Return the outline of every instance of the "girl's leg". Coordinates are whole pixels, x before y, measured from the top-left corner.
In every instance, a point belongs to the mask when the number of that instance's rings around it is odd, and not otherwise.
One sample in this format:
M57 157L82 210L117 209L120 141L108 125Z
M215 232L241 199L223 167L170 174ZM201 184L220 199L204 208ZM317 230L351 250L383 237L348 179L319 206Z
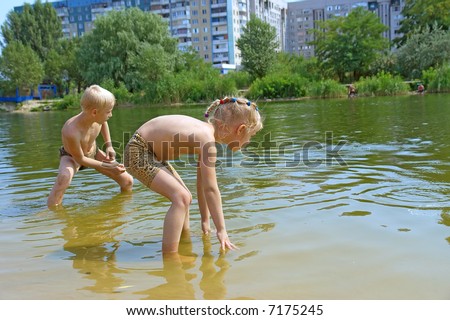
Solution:
M79 166L74 159L68 156L62 156L60 159L59 171L55 182L53 187L47 200L47 205L49 208L61 205L65 191L69 186L74 175L78 170Z
M161 168L156 175L153 180L150 187L152 190L168 198L172 203L166 215L164 222L162 248L163 253L173 252L177 252L182 231L185 224L186 217L189 211L189 206L192 200L192 196L185 186L170 172L165 168Z
M190 195L191 199L190 204L192 201L192 196L189 190L182 179L181 178L176 170L172 167L171 166L171 171L170 171L173 175L179 182L187 191ZM190 226L190 220L189 207L188 209L187 214L186 214L183 227L183 233L188 232L189 232Z

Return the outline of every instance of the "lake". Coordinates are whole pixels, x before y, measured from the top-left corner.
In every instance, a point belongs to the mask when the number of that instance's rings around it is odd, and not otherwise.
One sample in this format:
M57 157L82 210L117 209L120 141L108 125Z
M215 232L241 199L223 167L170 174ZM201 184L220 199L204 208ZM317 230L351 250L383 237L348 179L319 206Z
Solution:
M77 110L34 113L0 113L0 256L1 299L450 299L450 279L448 271L450 263L450 94L433 95L411 96L259 103L259 108L264 118L264 127L245 150L233 154L223 149L217 170L228 234L239 249L221 255L216 237L203 237L196 199L196 174L192 158L184 157L173 163L193 194L190 237L182 240L179 259L163 259L161 252L162 224L169 202L136 181L132 195L120 194L115 182L90 169L77 173L65 196L63 209L54 211L46 209L46 199L57 174L61 126ZM118 155L131 134L146 120L164 114L184 114L201 118L206 106L116 108L109 123Z

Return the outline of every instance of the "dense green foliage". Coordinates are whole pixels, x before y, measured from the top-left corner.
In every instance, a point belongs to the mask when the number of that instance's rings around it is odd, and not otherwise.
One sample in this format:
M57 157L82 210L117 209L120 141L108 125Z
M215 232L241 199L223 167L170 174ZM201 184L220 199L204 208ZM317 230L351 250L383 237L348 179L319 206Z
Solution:
M423 71L423 80L426 88L428 92L450 92L450 63L447 63L442 66L436 69L433 68Z
M122 82L126 84L130 91L137 91L142 89L146 84L160 80L166 75L173 71L176 58L178 53L176 49L176 40L170 36L167 25L159 15L144 12L137 8L132 8L124 11L113 11L108 14L97 19L93 31L83 36L78 54L78 65L84 78L88 84L97 83L112 79L117 87Z
M243 29L243 32L240 38L236 41L236 45L241 52L242 58L242 64L245 70L254 78L261 78L268 74L271 68L272 64L275 60L276 50L279 46L276 39L277 36L275 28L264 22L253 14L250 20Z
M402 94L408 90L402 79L423 80L428 92L444 92L450 90L450 32L445 24L448 17L437 12L427 11L416 26L433 26L411 30L402 47L394 52L386 52L387 42L381 35L386 29L372 12L358 8L354 10L347 16L327 20L315 32L316 58L307 58L278 51L275 28L252 15L237 43L242 55L243 70L223 75L219 70L203 60L194 49L182 52L177 49L177 40L170 35L167 24L160 16L134 8L121 11L113 11L96 19L94 30L80 38L62 39L60 21L51 5L38 0L34 6L25 4L23 13L10 12L1 30L4 37L3 50L0 60L0 92L14 92L17 87L23 90L28 90L43 82L56 84L63 96L67 91L73 93L59 102L57 108L79 107L79 94L85 86L96 83L113 92L119 104L133 104L207 102L225 96L245 95L253 100L308 97L321 98L346 96L346 83L357 81L356 86L361 96ZM406 11L410 20L415 21L416 12L426 4L435 3L445 9L449 1L421 0L408 3Z
M43 66L37 54L28 46L26 46L21 43L16 41L11 41L3 50L0 59L0 73L9 81L4 89L8 91L14 90L16 88L28 90L38 85L42 81L44 74ZM25 60L28 63L24 63Z
M25 2L22 13L18 13L14 11L10 11L7 16L7 20L1 27L2 34L4 39L3 48L12 42L19 42L26 46L29 46L39 57L43 62L52 50L57 50L59 46L59 40L63 37L61 21L56 12L51 4L47 2L43 4L41 0L37 0L33 6Z
M353 78L357 80L362 75L366 74L369 70L371 65L377 58L381 51L388 48L388 42L381 34L388 29L379 20L375 14L360 7L359 7L349 13L348 17L339 17L325 21L320 24L320 28L313 29L315 40L311 43L315 45L315 53L325 70L332 70L338 77L340 81L344 81L346 73L351 73Z
M356 87L358 91L358 95L363 96L383 96L403 94L410 90L409 86L405 83L401 77L397 76L392 76L391 74L382 72L379 75L362 78L356 83Z
M37 84L43 81L48 83L52 82L60 85L62 76L61 72L62 62L60 41L63 38L61 21L53 7L50 3L42 3L41 0L37 0L34 5L24 4L23 12L19 13L14 11L9 12L6 20L1 28L3 38L2 47L4 52L10 53L14 51L17 55L14 59L11 55L7 58L9 67L3 66L2 73L5 78L10 80L10 85L17 85L20 83L19 87L33 87ZM27 60L29 56L31 60Z
M336 81L331 79L326 79L328 80L318 81L311 83L308 95L315 98L336 98L343 97L347 95L347 90L345 86Z
M401 26L399 31L403 36L395 40L398 46L402 46L413 33L418 29L426 29L432 27L436 27L448 30L450 26L450 0L406 0L405 6L402 12L404 18L401 22Z
M422 70L426 70L432 67L437 67L443 65L445 62L450 61L450 30L444 30L435 26L434 28L430 27L426 27L422 30L418 30L412 34L401 48L399 48L396 54L398 59L397 66L400 73L405 77L411 79L420 78Z

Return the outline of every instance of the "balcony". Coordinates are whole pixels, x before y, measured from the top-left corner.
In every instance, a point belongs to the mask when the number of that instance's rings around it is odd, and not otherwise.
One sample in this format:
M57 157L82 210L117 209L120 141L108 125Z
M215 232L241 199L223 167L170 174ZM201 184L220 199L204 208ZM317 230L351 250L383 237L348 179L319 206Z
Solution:
M211 3L211 9L218 8L222 8L227 6L227 4L226 0L221 0L217 1L217 3Z
M221 12L211 13L211 17L214 18L226 17L227 16L227 12L225 11Z
M220 35L224 35L228 33L227 29L223 28L225 29L217 30L213 30L212 33L213 36Z
M239 12L242 13L247 13L247 4L245 4L239 3L238 6Z
M229 59L228 54L217 54L219 55L214 54L213 58L213 62L216 63L228 63Z

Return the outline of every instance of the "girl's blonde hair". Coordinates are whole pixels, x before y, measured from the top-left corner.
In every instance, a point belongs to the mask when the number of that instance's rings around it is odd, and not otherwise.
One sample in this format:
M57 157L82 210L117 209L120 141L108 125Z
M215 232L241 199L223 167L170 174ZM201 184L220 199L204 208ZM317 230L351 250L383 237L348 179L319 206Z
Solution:
M92 85L86 89L81 99L81 106L83 110L104 109L115 105L116 100L113 94L109 91L97 85Z
M225 98L216 100L206 109L205 116L208 122L215 126L220 122L227 126L240 123L240 122L246 125L249 132L256 132L262 129L263 125L261 116L258 107L255 103L243 98L235 98L225 97Z

